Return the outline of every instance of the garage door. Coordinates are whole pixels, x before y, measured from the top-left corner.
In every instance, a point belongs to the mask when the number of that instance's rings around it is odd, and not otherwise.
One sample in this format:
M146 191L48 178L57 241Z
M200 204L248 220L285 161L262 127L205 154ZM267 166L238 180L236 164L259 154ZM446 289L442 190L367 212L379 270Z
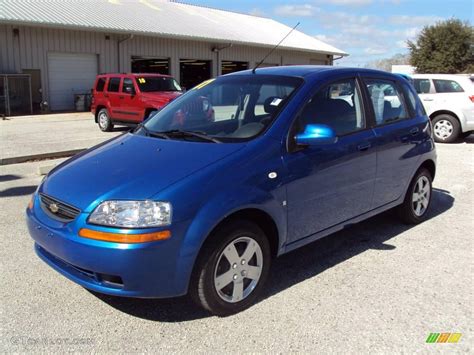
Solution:
M74 94L89 93L93 85L96 76L98 72L98 62L96 54L64 53L49 53L48 58L49 82L49 98L51 110L74 110Z

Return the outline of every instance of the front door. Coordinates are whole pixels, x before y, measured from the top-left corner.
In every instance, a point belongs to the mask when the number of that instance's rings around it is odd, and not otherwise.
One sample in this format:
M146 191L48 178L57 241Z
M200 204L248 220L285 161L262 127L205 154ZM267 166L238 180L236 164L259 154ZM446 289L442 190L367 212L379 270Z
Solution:
M283 157L288 171L289 180L287 184L288 238L290 243L324 230L348 220L370 210L374 186L376 167L375 136L366 121L362 103L360 86L357 78L348 78L326 85L312 97L296 120L290 134L289 152ZM295 134L303 131L307 124L327 124L336 132L338 139L335 144L310 146L300 148L290 143Z
M136 88L132 78L124 78L122 86L120 99L121 103L121 113L125 116L127 120L135 122L141 122L143 119L143 115L144 115L142 106L140 103L140 99L138 95L136 95Z

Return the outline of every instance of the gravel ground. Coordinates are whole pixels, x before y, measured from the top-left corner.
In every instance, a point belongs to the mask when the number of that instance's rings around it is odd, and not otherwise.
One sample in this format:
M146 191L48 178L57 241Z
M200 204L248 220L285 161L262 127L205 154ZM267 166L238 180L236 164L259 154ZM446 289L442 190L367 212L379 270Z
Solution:
M350 353L429 352L471 352L473 343L473 226L474 140L472 135L467 143L438 146L438 170L429 221L414 227L400 225L390 212L373 218L280 258L275 263L265 296L257 305L237 315L225 318L213 317L195 307L187 297L167 300L140 300L116 298L94 294L69 281L51 269L36 257L24 221L24 209L40 178L35 173L40 162L0 167L0 199L1 321L0 352L7 352L102 352L109 351L132 352L284 352ZM459 344L426 344L425 340L430 332L459 332L463 334Z

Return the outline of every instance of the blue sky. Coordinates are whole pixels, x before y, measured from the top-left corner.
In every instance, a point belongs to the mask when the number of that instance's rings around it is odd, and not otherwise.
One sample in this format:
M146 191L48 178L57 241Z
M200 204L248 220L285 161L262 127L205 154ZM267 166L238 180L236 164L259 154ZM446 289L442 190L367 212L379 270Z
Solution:
M338 64L354 66L362 66L370 61L389 57L398 53L406 53L406 40L415 38L424 25L433 24L437 21L453 17L472 22L474 17L472 0L308 0L284 1L252 0L221 1L215 0L187 0L188 3L253 14L269 17L291 26L301 21L299 30L348 52L350 56L340 60Z

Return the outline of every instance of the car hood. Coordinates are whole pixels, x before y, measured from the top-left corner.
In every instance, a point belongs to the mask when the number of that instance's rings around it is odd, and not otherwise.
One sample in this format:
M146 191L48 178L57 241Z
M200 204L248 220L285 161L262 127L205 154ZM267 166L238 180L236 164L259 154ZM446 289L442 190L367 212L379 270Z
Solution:
M139 200L149 198L172 184L217 161L243 148L245 144L224 144L193 142L189 142L181 140L166 140L127 133L76 156L60 165L50 172L39 190L44 193L87 212L93 209L97 203L109 199L130 199Z
M142 98L148 100L154 100L173 99L181 95L182 95L182 93L178 91L162 91L158 92L141 93Z

